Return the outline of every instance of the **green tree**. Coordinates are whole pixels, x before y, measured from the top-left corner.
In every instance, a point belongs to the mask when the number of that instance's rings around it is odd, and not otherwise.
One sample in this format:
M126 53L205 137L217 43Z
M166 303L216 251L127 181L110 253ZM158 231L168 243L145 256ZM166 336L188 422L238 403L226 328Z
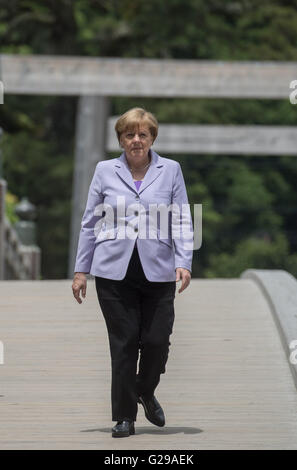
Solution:
M265 0L259 3L254 0L210 0L206 2L199 0L150 0L76 0L12 0L8 2L0 1L0 53L76 55L87 56L219 60L296 60L297 0ZM297 161L295 157L281 156L163 155L181 162L188 189L190 202L203 204L203 239L201 249L194 252L193 274L199 276L237 276L240 270L253 266L270 267L281 266L296 274L296 254L297 250L296 221L297 194L295 189L297 174ZM9 190L19 198L26 195L38 208L38 242L42 250L42 273L45 278L67 277L73 159L73 143L77 97L25 96L6 95L4 105L0 106L0 124L5 133L1 143L4 175L8 182ZM137 97L116 97L111 100L112 114L119 114L136 105L145 107L155 113L161 123L297 125L297 109L286 100L266 100L141 98Z

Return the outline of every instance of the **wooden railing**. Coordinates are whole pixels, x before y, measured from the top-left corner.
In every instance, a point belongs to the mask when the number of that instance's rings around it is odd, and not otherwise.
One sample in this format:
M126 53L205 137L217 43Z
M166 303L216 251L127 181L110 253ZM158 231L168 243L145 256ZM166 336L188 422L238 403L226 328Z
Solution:
M17 233L9 221L5 214L5 200L6 184L5 180L0 180L0 280L7 280L14 279L27 280L31 279L33 280L40 279L40 269L41 251L39 247L34 245L28 246L22 244Z

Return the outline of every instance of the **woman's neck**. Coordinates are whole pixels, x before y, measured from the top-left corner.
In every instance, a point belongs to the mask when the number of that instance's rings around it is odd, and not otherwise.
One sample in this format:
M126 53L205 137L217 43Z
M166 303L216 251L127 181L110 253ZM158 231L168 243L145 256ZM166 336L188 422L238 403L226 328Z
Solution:
M130 170L137 172L145 171L147 169L151 162L151 158L150 151L145 158L140 161L141 160L136 160L130 156L126 154L125 153L126 157L127 163Z

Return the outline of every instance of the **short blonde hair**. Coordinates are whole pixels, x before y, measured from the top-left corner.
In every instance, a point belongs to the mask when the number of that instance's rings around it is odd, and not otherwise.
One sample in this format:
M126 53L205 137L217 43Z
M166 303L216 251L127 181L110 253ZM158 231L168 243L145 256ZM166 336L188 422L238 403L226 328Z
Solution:
M115 125L115 130L120 144L120 140L121 134L125 131L130 129L133 130L141 124L147 125L153 138L154 142L158 134L158 122L154 115L144 109L139 107L136 107L129 110L119 117Z

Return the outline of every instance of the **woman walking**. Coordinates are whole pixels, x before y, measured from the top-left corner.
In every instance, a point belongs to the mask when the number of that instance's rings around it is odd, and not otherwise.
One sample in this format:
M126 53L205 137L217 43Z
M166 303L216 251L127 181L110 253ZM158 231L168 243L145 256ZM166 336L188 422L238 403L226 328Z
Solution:
M112 437L127 437L135 433L134 423L136 419L139 403L143 406L146 418L157 426L165 426L164 411L155 396L155 391L166 365L174 319L174 300L177 281L181 280L180 293L189 285L191 277L192 251L188 246L189 242L180 232L180 223L186 219L188 228L192 229L191 215L186 216L179 211L188 201L183 175L179 163L159 155L150 148L158 135L158 122L152 114L141 108L133 108L120 117L114 127L123 152L118 158L98 162L90 187L86 208L82 219L72 287L74 297L80 304L86 295L86 273L95 276L97 296L106 323L109 339L112 370L112 420L117 422L112 429ZM167 209L175 206L175 214ZM179 236L172 236L178 232Z

